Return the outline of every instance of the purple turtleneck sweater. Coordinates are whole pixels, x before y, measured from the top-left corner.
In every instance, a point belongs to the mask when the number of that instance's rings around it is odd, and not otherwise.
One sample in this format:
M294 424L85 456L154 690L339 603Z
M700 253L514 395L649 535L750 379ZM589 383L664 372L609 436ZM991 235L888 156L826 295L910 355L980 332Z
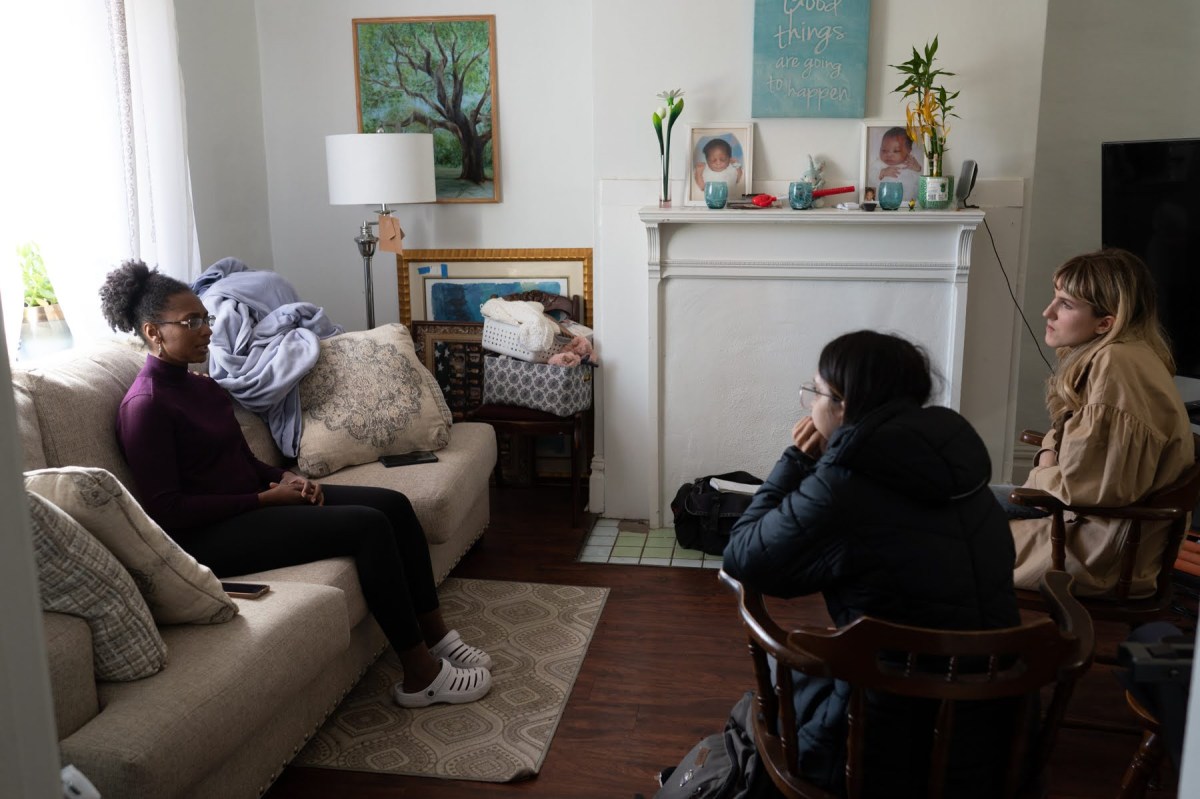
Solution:
M261 462L250 451L235 416L230 396L213 380L150 355L120 404L116 427L118 441L136 482L141 503L151 517L170 534L202 527L259 507L257 493L267 489L270 482L279 481L284 471Z

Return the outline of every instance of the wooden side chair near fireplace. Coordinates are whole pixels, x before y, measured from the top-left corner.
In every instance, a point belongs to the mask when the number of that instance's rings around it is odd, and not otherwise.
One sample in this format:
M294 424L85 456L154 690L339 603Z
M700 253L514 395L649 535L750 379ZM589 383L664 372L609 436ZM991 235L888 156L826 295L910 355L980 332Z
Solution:
M546 435L563 436L568 444L571 466L571 520L573 526L580 526L582 515L581 489L587 466L592 408L562 418L544 411L509 405L486 403L467 413L467 420L491 424L498 435L512 436L512 446L518 446L525 437ZM542 304L546 312L558 318L582 322L585 318L584 300L578 295L568 297L540 291L529 291L507 295L503 299L515 301L536 301ZM497 485L504 485L503 465L498 458L494 473Z

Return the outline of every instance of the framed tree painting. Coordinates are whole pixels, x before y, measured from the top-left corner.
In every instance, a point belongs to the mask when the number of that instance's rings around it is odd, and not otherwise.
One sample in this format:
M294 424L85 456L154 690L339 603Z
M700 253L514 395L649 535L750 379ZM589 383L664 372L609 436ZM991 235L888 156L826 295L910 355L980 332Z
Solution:
M500 170L497 94L495 16L473 16L353 19L359 132L433 133L437 200L444 203L499 202Z

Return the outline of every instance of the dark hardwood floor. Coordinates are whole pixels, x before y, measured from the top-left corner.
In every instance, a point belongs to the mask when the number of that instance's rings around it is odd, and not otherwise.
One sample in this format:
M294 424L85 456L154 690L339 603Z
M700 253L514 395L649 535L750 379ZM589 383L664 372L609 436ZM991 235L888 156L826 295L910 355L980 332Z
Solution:
M268 799L326 799L330 797L544 797L548 799L629 799L639 792L649 798L656 791L655 775L661 767L675 764L700 737L720 729L734 701L753 684L752 670L730 595L718 584L715 570L584 564L575 561L584 533L570 530L567 490L543 488L493 490L493 518L488 533L455 569L455 576L610 587L611 592L563 716L538 777L513 784L489 784L307 768L288 767L267 795ZM1052 761L1050 798L1115 797L1124 770L1139 741L1134 735L1063 729ZM1132 725L1133 718L1108 667L1094 666L1081 682L1071 707L1074 713ZM829 623L820 599L790 602L785 617L795 623ZM1147 792L1148 799L1172 798L1178 776L1168 767L1163 769L1162 789ZM1115 626L1097 626L1098 644L1113 648L1125 633Z

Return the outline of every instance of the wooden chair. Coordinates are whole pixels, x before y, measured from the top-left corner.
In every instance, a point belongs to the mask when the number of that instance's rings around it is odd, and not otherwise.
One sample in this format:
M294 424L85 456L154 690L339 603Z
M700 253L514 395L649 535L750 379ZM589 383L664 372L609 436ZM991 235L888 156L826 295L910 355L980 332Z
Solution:
M1172 603L1172 571L1186 531L1188 516L1200 498L1200 435L1192 434L1197 460L1176 481L1136 503L1120 507L1097 507L1065 504L1046 492L1028 488L1015 488L1009 499L1015 504L1038 507L1051 512L1052 569L1064 572L1067 529L1064 519L1065 513L1132 520L1132 524L1121 550L1120 571L1117 585L1112 593L1096 597L1081 597L1080 601L1094 619L1122 621L1134 626L1162 618L1170 611ZM1129 596L1134 568L1141 543L1142 522L1170 522L1153 595L1135 599ZM1036 592L1018 589L1018 600L1023 608L1041 608L1045 606ZM1020 437L1024 443L1041 446L1042 434L1025 430ZM1116 662L1106 656L1102 662Z
M1159 721L1135 697L1132 692L1126 691L1125 696L1128 705L1138 719L1142 729L1142 739L1123 776L1117 799L1143 799L1151 781L1158 773L1167 750L1160 737L1161 731Z
M571 520L573 526L579 527L581 518L580 490L588 456L588 436L592 411L588 409L563 418L544 411L515 406L486 403L466 414L467 420L491 424L498 435L510 435L517 439L525 436L554 435L565 436L569 445L571 465ZM514 301L536 301L542 304L546 312L581 323L585 319L583 299L578 295L570 297L539 291L529 291L507 295L503 299ZM494 473L497 485L503 485L503 468L498 458Z
M1002 796L1013 797L1037 789L1075 681L1090 665L1094 643L1091 620L1068 591L1072 578L1063 572L1047 572L1041 584L1053 614L1011 629L971 632L932 630L890 623L865 616L840 629L803 628L786 632L770 618L761 595L749 590L722 570L719 578L738 595L742 623L747 631L757 684L753 735L760 756L774 784L789 799L831 799L834 795L806 782L798 772L798 733L794 706L792 669L808 675L840 679L851 685L845 790L851 799L862 796L867 775L873 770L864 745L867 733L867 692L885 692L896 696L926 698L936 703L928 764L928 797L944 796L957 711L969 702L1012 698L1013 734L1010 752L995 751L1006 776ZM1053 685L1053 693L1044 715L1037 718L1039 690ZM790 668L778 668L772 680L767 656Z

